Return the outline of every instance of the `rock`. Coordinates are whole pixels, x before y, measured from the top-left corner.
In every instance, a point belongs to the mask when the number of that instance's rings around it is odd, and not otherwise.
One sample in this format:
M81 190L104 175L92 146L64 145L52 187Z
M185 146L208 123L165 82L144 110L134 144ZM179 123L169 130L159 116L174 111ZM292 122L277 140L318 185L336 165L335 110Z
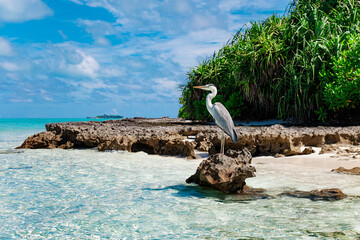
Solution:
M98 149L99 151L114 150L121 150L126 151L124 150L131 152L132 143L136 142L135 141L134 139L126 137L121 137L119 138L115 138L111 140L108 140L98 145Z
M326 145L322 146L322 147L319 153L320 154L331 153L335 153L339 150L338 147L331 145Z
M285 157L285 155L277 153L273 156L276 158Z
M247 148L245 148L241 150L232 150L230 149L224 154L229 157L238 159L241 162L245 164L251 164L252 158L252 156L250 152Z
M211 155L208 159L202 161L197 169L196 173L190 177L186 181L188 184L193 182L202 186L210 187L221 191L227 193L241 193L245 185L245 179L251 177L255 176L254 172L256 171L254 167L244 163L249 161L248 156L244 155L239 155L238 158L232 158L222 154Z
M351 169L345 169L344 167L340 167L336 169L331 170L333 171L332 172L342 173L346 174L355 175L360 175L360 167L355 167Z
M284 150L282 155L286 156L290 156L299 155L301 154L300 147L296 147L298 148L292 148L286 149Z
M294 197L301 198L309 198L309 199L314 201L321 200L331 201L335 200L339 200L343 199L347 197L347 195L343 193L340 189L336 188L332 188L332 189L315 190L309 191L298 191L286 192L279 195Z
M265 199L272 198L271 196L265 193L266 191L265 189L261 188L254 188L247 185L245 185L242 190L237 194L241 195L242 200L248 200Z
M306 147L301 153L301 155L306 155L311 154L315 152L312 148L313 147Z
M17 147L17 149L24 148L31 148L35 149L42 148L57 148L55 147L60 146L63 148L67 147L68 148L73 146L69 143L61 141L61 140L58 135L57 135L53 132L40 132L42 133L35 134L24 141L21 146Z
M196 136L195 141L197 150L207 151L211 154L219 153L221 140L220 129L216 126L182 119L162 118L155 119L139 118L132 119L111 120L100 122L96 121L82 122L52 123L46 125L47 132L36 134L27 138L19 148L91 148L96 147L100 150L112 150L143 151L152 154L160 154L164 152L179 153L173 149L186 148L180 141L172 142L176 139L184 140L191 136ZM273 155L277 154L289 156L301 154L300 147L305 146L321 146L324 153L327 145L332 147L349 145L354 146L360 143L360 126L340 127L286 127L279 125L271 126L235 126L239 141L235 144L226 136L225 150L240 150L246 147L253 156L260 155ZM186 150L190 154L186 157L192 157L191 151Z
M195 159L197 158L194 152L194 143L189 141L185 141L179 140L178 139L176 140L168 141L165 145L161 150L160 154L165 155L178 155L187 157L189 159Z
M213 155L218 154L220 152L220 148L217 148L217 147L213 145L211 148L209 148L208 152L210 156Z
M209 151L211 144L210 142L202 141L200 142L199 142L197 146L197 150L207 152Z

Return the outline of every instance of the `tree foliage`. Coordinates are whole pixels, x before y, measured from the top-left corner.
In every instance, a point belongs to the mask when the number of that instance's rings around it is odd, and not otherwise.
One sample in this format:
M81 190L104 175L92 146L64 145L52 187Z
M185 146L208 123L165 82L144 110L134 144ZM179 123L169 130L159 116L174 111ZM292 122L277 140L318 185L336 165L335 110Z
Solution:
M237 34L221 49L210 58L194 68L188 74L188 82L182 88L180 117L190 119L209 120L210 116L205 107L205 97L207 93L200 90L193 89L193 86L214 83L218 89L217 101L221 101L228 109L233 118L240 120L256 120L270 118L292 119L302 122L310 122L315 120L328 121L336 120L354 110L360 110L360 0L294 0L289 6L284 16L272 16L263 21L251 22L249 28L239 30Z

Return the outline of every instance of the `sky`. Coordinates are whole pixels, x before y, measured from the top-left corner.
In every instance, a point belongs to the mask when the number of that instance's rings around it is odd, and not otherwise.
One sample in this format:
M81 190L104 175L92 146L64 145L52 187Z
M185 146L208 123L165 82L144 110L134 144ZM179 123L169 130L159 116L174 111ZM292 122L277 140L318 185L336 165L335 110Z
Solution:
M181 92L179 86L187 81L186 75L189 71L222 47L232 38L240 28L246 28L250 21L262 20L274 13L282 14L291 0L104 0L0 0L0 118L84 117L105 114L118 114L127 117L161 117L165 116L176 117L180 108L179 99Z

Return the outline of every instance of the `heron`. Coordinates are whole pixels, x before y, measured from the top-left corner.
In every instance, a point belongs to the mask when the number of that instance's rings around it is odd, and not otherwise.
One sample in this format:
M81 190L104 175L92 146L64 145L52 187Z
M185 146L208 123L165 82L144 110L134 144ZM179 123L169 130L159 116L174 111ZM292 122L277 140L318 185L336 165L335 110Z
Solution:
M238 138L237 135L232 118L230 114L223 104L219 102L212 104L212 100L217 94L217 89L215 85L211 84L206 84L208 85L198 86L194 86L194 88L200 89L212 92L208 94L206 98L206 105L207 109L214 119L216 124L220 127L221 131L221 151L220 149L221 154L224 154L225 137L224 133L226 133L230 137L233 142L238 142Z

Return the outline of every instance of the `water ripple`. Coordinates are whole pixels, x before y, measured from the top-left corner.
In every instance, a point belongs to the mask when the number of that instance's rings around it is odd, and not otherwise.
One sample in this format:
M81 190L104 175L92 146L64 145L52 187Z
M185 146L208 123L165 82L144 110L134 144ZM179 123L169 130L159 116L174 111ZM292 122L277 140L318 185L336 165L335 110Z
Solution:
M194 173L200 161L189 161L179 158L152 156L142 153L108 152L99 152L92 150L33 150L25 151L21 154L0 154L0 165L3 169L0 173L0 239L160 239L307 239L330 238L349 239L358 237L360 226L359 199L351 198L334 202L314 202L307 199L284 197L243 201L235 195L226 195L216 191L185 183L185 179ZM273 195L289 186L288 176L276 176L276 182L273 170L264 167L251 182L252 187L266 187ZM358 184L343 180L344 176L321 173L316 178L337 178L350 193ZM298 189L314 180L312 175L305 176L298 182L292 181L290 186Z

